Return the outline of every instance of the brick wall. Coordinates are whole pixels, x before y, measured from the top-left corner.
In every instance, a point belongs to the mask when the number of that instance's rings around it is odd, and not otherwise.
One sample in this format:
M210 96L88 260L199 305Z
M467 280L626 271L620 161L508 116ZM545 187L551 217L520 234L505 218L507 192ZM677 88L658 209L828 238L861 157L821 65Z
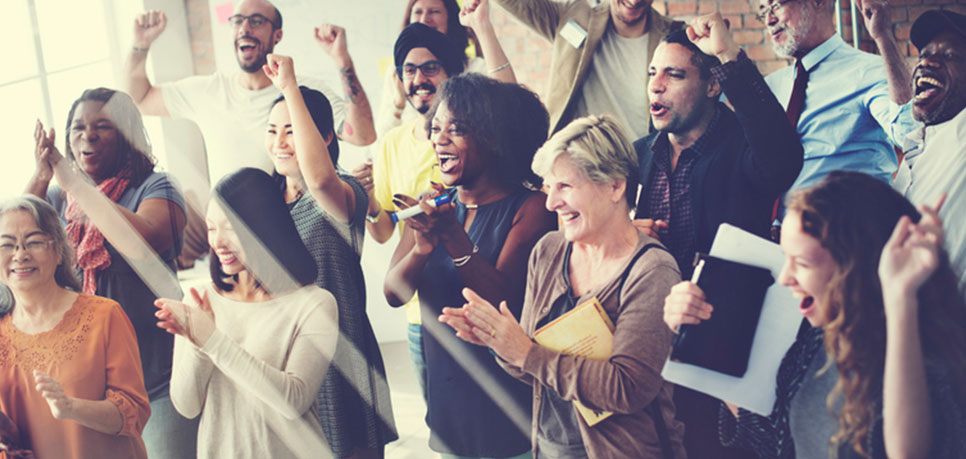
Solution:
M730 21L736 40L756 62L763 73L767 74L788 64L788 60L777 57L765 35L764 25L755 18L759 4L758 0L657 0L652 4L657 11L680 20L686 20L699 15L719 11ZM515 70L518 80L540 94L545 95L548 82L551 51L549 43L522 25L495 5L491 10L491 18L501 43ZM911 64L917 55L916 49L908 41L910 28L915 19L926 10L939 8L952 10L966 14L966 0L891 0L892 18L897 39L904 45ZM184 0L188 16L189 28L196 74L211 73L215 70L208 10L208 0ZM843 38L851 44L852 32L849 0L842 0ZM860 18L860 49L875 53L875 45L866 32Z

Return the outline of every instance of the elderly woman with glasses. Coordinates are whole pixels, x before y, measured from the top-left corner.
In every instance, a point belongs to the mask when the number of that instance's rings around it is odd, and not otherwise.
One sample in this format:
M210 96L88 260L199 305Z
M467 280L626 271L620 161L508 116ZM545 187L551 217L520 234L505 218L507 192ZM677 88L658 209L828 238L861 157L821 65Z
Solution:
M519 323L503 303L498 308L470 289L463 290L467 303L461 308L445 308L439 320L453 327L463 340L490 348L506 371L533 387L532 439L535 457L588 457L683 458L683 425L676 421L670 386L660 375L673 337L662 321L662 301L680 276L674 259L658 241L636 229L628 217L637 193L638 161L634 150L614 118L606 116L579 118L549 139L533 158L533 170L542 177L547 194L546 207L557 214L562 228L543 237L530 254L524 307ZM591 359L548 348L531 341L536 331L593 299L598 301L613 327L613 344L607 359ZM577 410L576 401L591 410L613 414L592 426Z
M38 458L148 457L140 434L150 414L134 328L116 301L80 292L80 283L74 273L73 251L56 211L41 199L26 194L0 204L0 280L9 287L16 301L11 312L0 319L0 410L9 420L16 435L7 435L2 450L31 450Z

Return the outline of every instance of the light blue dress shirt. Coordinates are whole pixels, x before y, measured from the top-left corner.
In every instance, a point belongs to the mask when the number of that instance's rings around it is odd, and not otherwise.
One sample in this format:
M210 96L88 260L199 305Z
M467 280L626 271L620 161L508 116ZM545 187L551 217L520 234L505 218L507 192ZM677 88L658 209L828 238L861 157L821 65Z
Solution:
M886 79L886 70L881 57L858 50L848 45L836 34L802 58L802 64L809 74L804 106L797 128L802 140L805 156L802 171L791 189L800 189L816 184L830 172L836 170L850 170L864 172L889 183L898 165L893 145L903 145L905 135L920 126L912 117L910 103L900 106L891 100ZM795 80L795 66L790 66L774 72L766 77L766 82L783 106L787 106Z

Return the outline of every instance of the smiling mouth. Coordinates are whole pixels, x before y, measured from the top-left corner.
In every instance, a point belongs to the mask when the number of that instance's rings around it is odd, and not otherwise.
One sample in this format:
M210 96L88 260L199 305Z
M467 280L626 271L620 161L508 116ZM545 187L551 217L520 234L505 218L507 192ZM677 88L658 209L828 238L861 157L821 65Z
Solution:
M565 212L563 213L558 213L559 218L565 223L571 222L580 216L580 212Z
M456 155L445 153L438 153L437 156L441 173L448 174L452 172L456 168L459 163L459 157Z
M945 87L945 85L937 79L929 76L920 76L915 79L914 91L915 89L915 99L918 101L928 99L940 93Z
M37 268L29 267L31 268L15 268L10 271L14 274L20 274L18 275L27 274L33 272L37 270Z

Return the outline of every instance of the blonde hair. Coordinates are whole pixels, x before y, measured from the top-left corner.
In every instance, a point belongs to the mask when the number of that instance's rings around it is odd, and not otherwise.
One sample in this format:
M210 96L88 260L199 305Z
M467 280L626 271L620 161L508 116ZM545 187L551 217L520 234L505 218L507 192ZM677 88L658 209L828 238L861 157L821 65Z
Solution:
M637 192L639 167L637 154L621 125L612 115L606 114L600 116L592 115L576 119L552 136L535 154L532 164L532 169L537 175L544 177L550 173L553 166L559 158L566 158L591 181L598 184L609 184L618 181L625 181L627 202L630 208L634 208Z

